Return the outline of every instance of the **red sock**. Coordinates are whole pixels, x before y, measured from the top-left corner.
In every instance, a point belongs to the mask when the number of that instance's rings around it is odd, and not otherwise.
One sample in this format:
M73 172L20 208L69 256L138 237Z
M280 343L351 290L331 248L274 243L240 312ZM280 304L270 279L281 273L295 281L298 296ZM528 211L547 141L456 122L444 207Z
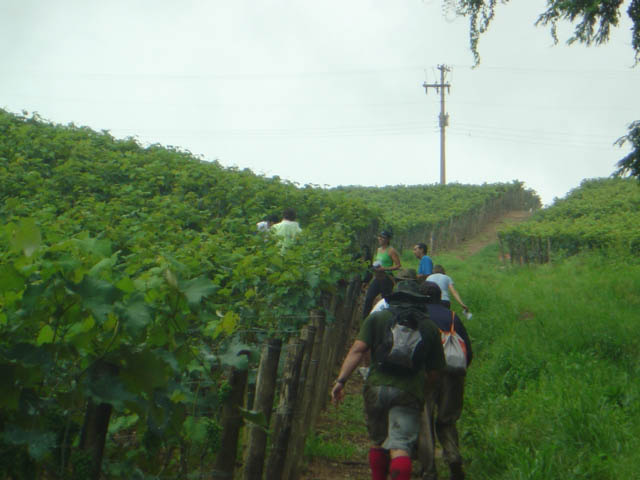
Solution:
M391 459L390 466L390 478L393 480L410 480L412 468L411 467L411 461L410 457L406 456L399 456Z
M381 448L375 448L371 447L369 451L369 463L373 480L386 480L389 468L389 464L390 460L388 451Z

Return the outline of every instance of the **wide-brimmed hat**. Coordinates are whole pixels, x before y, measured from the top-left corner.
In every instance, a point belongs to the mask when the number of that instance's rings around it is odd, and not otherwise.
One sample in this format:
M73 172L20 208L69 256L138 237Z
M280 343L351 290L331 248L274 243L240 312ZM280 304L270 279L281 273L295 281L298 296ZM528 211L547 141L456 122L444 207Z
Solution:
M405 280L397 283L392 292L387 298L388 301L399 301L403 300L421 303L427 303L428 297L420 292L417 283L411 280Z
M416 281L417 279L417 273L415 269L399 269L395 275L395 279L402 281Z

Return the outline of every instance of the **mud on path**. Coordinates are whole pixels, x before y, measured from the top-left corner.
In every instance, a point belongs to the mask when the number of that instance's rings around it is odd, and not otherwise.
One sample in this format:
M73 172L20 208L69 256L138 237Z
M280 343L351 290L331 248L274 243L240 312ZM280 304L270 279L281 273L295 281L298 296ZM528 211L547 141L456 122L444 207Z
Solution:
M346 460L336 460L319 457L315 457L306 463L300 480L332 480L336 479L369 480L370 476L366 452L370 443L366 434L349 434L345 435L341 432L352 429L345 429L336 413L336 408L329 403L316 424L315 433L326 438L340 438L342 442L361 446L362 454L357 457ZM531 215L531 211L512 211L487 224L483 230L471 238L463 242L450 252L462 259L468 258L492 243L498 242L497 231L508 225L524 221ZM356 370L352 375L346 386L347 395L361 395L363 380ZM336 375L339 369L336 365ZM418 478L414 472L413 478ZM354 336L357 332L352 332Z

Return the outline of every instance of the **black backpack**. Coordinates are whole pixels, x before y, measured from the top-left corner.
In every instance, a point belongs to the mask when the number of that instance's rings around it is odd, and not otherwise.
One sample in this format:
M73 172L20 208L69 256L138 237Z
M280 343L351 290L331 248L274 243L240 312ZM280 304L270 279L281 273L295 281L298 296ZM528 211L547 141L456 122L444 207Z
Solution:
M409 375L418 371L423 365L425 347L419 328L421 321L428 318L428 314L414 305L391 305L388 310L392 314L392 318L385 330L382 340L374 350L373 357L379 370L396 375Z

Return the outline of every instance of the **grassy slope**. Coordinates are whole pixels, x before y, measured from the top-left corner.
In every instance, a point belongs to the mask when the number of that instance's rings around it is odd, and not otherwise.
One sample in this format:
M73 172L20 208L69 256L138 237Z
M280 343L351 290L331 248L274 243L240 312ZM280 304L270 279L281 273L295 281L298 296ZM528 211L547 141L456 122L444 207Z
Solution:
M637 347L640 335L637 328L640 305L640 262L636 259L594 254L576 256L555 264L532 267L506 267L499 262L497 246L493 245L462 262L454 254L437 256L434 260L447 266L464 301L471 306L474 316L466 324L474 343L475 360L469 372L463 417L459 423L462 449L470 479L538 479L565 478L586 479L635 478L640 440L640 357ZM352 409L355 423L360 421L358 409ZM410 257L404 256L405 266L412 266Z
M640 265L637 260L592 254L577 256L556 264L533 267L505 267L497 263L498 249L492 245L463 263L452 256L437 259L447 265L466 303L473 307L474 317L467 323L477 356L468 376L465 410L460 425L463 448L472 478L500 479L599 478L633 478L636 472L640 432L640 384L635 380L640 372L638 313L640 306Z

